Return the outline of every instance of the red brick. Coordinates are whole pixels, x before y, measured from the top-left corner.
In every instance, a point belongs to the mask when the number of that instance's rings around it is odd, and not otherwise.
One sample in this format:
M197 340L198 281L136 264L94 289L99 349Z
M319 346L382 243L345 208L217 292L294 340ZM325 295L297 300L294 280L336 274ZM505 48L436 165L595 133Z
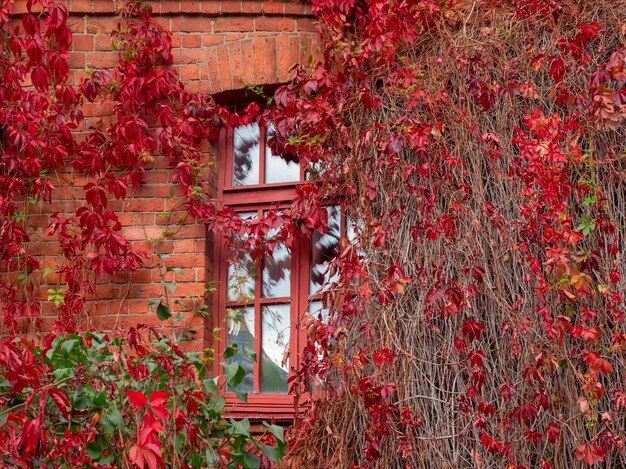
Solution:
M285 14L288 15L304 15L306 12L306 3L302 1L293 0L289 0L284 2Z
M173 49L172 53L174 58L174 63L179 64L191 64L204 62L205 58L205 53L200 49Z
M223 90L224 88L221 83L221 77L218 54L217 49L213 48L207 52L207 62L210 85L210 92L217 92Z
M72 46L74 51L94 51L94 39L93 35L79 35L77 34L73 36Z
M302 63L300 60L300 40L296 37L291 37L289 40L289 59L290 63L294 64L298 63Z
M255 19L255 31L289 32L294 31L294 19L290 18L286 18L270 17L265 16L263 17L259 17Z
M139 285L131 285L130 289L129 296L135 298L146 298L148 299L153 298L157 298L161 296L163 287L159 284L143 284Z
M202 41L202 35L198 34L189 34L187 35L182 35L181 37L182 39L181 46L185 48L197 48L201 47Z
M124 202L124 210L130 212L136 211L143 212L160 212L164 210L164 201L157 199L130 199Z
M173 243L173 253L195 253L195 240L191 239L186 239L182 240L175 240Z
M95 50L102 51L112 51L113 49L111 41L111 36L107 34L96 34L95 37Z
M71 12L75 14L80 13L92 13L93 0L72 0L71 8Z
M221 0L221 14L228 13L242 13L242 4L241 0Z
M170 175L168 171L161 170L157 171L152 170L147 172L146 172L144 180L145 180L145 183L170 183Z
M69 56L67 62L69 68L80 69L85 69L85 52L69 52Z
M251 18L236 18L224 17L222 18L218 18L214 21L213 26L213 32L239 32L254 31L254 20Z
M263 10L263 2L256 0L243 0L242 5L242 12L245 14L262 14Z
M202 34L202 45L203 47L207 47L216 45L220 44L224 42L224 36L222 35L210 33L204 33L206 34Z
M128 240L132 241L148 239L158 239L163 237L163 229L156 227L131 227L123 229L123 234Z
M277 59L278 77L278 81L284 81L288 80L289 76L289 71L294 64L290 60L289 42L289 38L285 37L276 37L277 49Z
M201 16L195 17L183 16L172 18L171 27L172 31L181 32L211 32L211 19Z
M219 14L220 10L220 2L218 1L201 1L201 10L203 14L214 15Z
M164 261L165 266L170 267L177 267L181 268L190 267L200 267L204 265L204 261L203 256L198 255L194 254L190 255L182 254L168 257Z
M182 45L182 34L177 32L173 32L172 37L172 47L175 48L180 48Z
M186 65L181 68L181 79L185 81L194 80L200 80L200 67L197 65Z
M157 252L161 254L168 254L172 252L173 250L173 242L171 241L159 241L154 243L154 248L155 252Z
M181 273L176 273L174 279L174 281L178 283L181 282L194 282L195 280L195 270L192 268L185 268L187 269L183 269Z
M133 299L129 300L129 313L133 314L142 313L148 313L148 299L142 299Z
M123 214L132 216L132 221L135 226L147 226L154 225L155 219L155 214L151 213L136 213L132 214Z
M219 47L218 50L218 62L213 65L219 68L220 79L221 83L221 90L232 89L232 82L231 78L229 58L228 51L226 47Z
M91 17L87 19L86 28L87 32L95 34L109 33L116 28L118 21L115 17Z
M92 0L94 13L113 13L115 10L115 2L112 0Z
M241 52L231 52L229 56L231 71L233 82L233 86L235 89L244 87L244 67ZM252 84L252 82L248 82L248 84Z
M97 69L106 68L112 68L116 66L119 62L119 56L115 53L99 52L97 53L92 53L87 55L86 60L86 64L92 67Z
M248 36L245 34L238 34L230 33L224 35L224 41L229 44L233 42L240 41L246 38Z
M266 55L266 68L267 74L266 78L267 82L272 83L276 82L278 77L277 70L276 39L272 37L265 39L266 47L265 45Z
M315 22L310 19L306 18L298 18L300 19L296 19L296 24L298 33L299 32L317 32L317 27L315 23Z
M204 2L209 2L210 4L211 0L203 0L203 2L192 0L186 0L180 2L181 6L181 11L184 13L198 13L202 10L200 4Z
M267 76L266 69L265 44L265 40L262 38L254 38L253 41L254 57L255 83L263 83L267 82L266 78Z
M181 1L177 0L161 0L161 12L162 14L173 13L179 13L180 11Z
M284 14L284 0L265 0L263 4L263 10L265 14Z
M255 84L255 72L254 51L253 44L251 40L241 41L242 58L244 73L244 79L246 83Z

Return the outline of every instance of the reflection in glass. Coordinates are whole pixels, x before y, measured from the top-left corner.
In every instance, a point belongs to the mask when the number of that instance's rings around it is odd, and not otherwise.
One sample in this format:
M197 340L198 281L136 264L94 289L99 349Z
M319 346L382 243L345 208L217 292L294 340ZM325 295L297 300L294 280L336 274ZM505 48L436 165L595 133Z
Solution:
M315 300L310 302L308 310L310 315L314 318L322 321L323 323L328 324L329 316L329 310L323 307L323 304L321 300Z
M289 297L291 287L290 283L291 277L291 255L290 251L286 245L282 243L275 244L272 254L265 252L262 274L262 296L265 298ZM273 229L268 232L266 239L270 240L278 234L278 229Z
M245 372L244 380L236 387L236 391L245 392L252 392L253 388L253 370L254 364L250 354L254 352L254 307L242 307L240 308L227 308L226 313L227 341L228 348L236 343L238 350L235 356L228 358L228 363L238 362ZM232 391L229 385L227 391Z
M234 131L233 179L232 183L235 186L259 184L260 134L259 127L257 123L250 124L237 127Z
M246 301L250 301L254 298L255 286L255 265L248 252L238 251L234 254L231 250L230 256L231 262L228 266L227 281L228 281L227 296L227 301L231 302L236 301L241 302ZM254 218L258 215L256 211L238 213L242 219L249 219ZM233 259L234 255L237 258Z
M310 276L310 294L315 294L319 292L329 284L337 280L336 274L331 278L328 271L328 266L330 261L339 255L340 243L340 210L338 206L327 206L328 218L328 227L326 232L323 236L318 232L314 233L312 239L311 271Z
M282 158L276 155L273 155L270 148L266 144L265 155L265 183L269 183L292 182L299 181L300 177L300 168L298 164L294 162L288 162ZM266 142L275 132L273 125L268 127L266 137Z
M261 392L266 393L287 393L288 389L287 381L288 379L288 364L286 359L283 366L283 358L288 350L290 335L290 304L276 305L264 306L262 310L262 342L261 365Z

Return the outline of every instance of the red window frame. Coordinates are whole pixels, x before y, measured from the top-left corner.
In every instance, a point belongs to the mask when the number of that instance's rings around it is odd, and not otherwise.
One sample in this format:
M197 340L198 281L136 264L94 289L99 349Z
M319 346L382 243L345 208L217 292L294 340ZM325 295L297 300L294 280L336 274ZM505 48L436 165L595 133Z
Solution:
M261 322L261 309L264 304L274 304L289 300L290 310L289 377L293 370L298 368L301 352L306 344L306 339L299 325L302 315L308 306L309 293L310 245L308 240L303 234L295 249L291 249L291 281L289 298L262 298L260 291L260 263L256 263L257 273L255 280L254 308L255 350L257 359L253 366L253 392L248 393L248 404L241 403L232 392L225 392L226 404L233 414L245 414L257 418L292 419L295 411L293 397L288 394L272 394L260 392ZM248 212L255 211L259 214L279 203L286 206L295 198L297 186L305 182L304 168L300 166L300 179L296 182L263 183L265 174L266 129L260 124L259 158L259 184L238 186L232 185L232 176L234 149L234 129L230 128L221 130L218 143L218 203L222 206L228 206L239 212ZM214 246L214 274L218 287L213 299L213 325L219 329L219 339L214 343L215 361L215 374L221 374L221 364L226 342L226 308L236 306L236 302L227 302L228 268L229 257L223 236L216 236Z

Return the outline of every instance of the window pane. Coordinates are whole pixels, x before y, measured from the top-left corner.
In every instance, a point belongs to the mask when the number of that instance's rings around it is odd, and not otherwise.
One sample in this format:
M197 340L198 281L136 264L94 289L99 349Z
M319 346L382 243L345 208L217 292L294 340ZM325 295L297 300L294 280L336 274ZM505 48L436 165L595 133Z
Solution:
M328 309L323 307L322 301L318 300L310 301L308 310L310 315L314 318L320 320L327 325L329 317L329 313Z
M327 206L328 218L328 228L324 236L317 232L313 233L312 242L311 267L310 282L310 294L315 294L321 291L323 286L337 280L337 275L330 278L328 270L328 265L330 261L339 255L340 243L340 210L338 206Z
M254 307L242 307L240 308L227 308L226 313L227 341L227 346L237 345L238 350L235 356L229 358L227 363L238 362L245 372L244 380L236 387L236 391L245 392L252 392L253 388L253 372L254 364L251 355L254 351ZM228 391L232 391L229 385Z
M258 123L251 124L237 127L234 132L233 178L232 182L234 186L259 184L260 134Z
M291 255L290 251L286 245L282 243L277 243L274 247L272 254L265 252L262 276L262 296L266 298L290 297L291 291ZM273 229L268 232L266 239L270 241L276 236L278 230Z
M264 306L262 312L262 342L261 365L261 392L266 393L287 393L288 389L287 383L288 375L288 360L284 360L286 364L282 364L284 358L288 352L290 336L290 304Z
M253 300L255 291L255 276L256 272L255 265L250 256L247 252L238 251L236 254L231 251L230 256L231 262L228 267L227 290L227 301L231 302L236 301L241 302ZM249 219L254 218L258 215L256 211L238 213L242 219ZM236 259L232 258L236 255Z
M270 148L266 145L265 154L265 183L274 183L299 181L300 177L300 168L298 164L293 162L288 162L282 158L276 155L273 155ZM266 141L274 134L274 127L269 125L266 135Z

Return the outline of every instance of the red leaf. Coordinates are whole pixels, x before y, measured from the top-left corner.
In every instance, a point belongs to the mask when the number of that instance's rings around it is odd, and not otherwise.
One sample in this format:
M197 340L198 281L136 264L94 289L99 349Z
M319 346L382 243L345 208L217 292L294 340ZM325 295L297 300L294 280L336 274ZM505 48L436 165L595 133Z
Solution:
M591 466L596 462L604 462L604 452L594 444L592 442L588 445L584 443L580 443L577 448L575 452L575 456L577 460L584 460L587 464Z
M70 402L66 395L58 388L52 388L48 390L48 394L55 403L65 418L68 418L70 406Z
M557 83L559 83L562 81L566 71L565 64L562 58L557 58L552 62L549 73L550 77Z
M168 416L168 412L165 406L169 396L169 394L165 392L161 391L154 391L150 396L150 405L154 414L158 418L163 419Z
M136 391L127 391L125 394L128 399L130 403L138 409L141 409L146 406L147 400L144 394L140 392Z
M170 394L162 391L156 391L150 394L150 402L151 406L160 406L166 403L168 399L169 395Z

